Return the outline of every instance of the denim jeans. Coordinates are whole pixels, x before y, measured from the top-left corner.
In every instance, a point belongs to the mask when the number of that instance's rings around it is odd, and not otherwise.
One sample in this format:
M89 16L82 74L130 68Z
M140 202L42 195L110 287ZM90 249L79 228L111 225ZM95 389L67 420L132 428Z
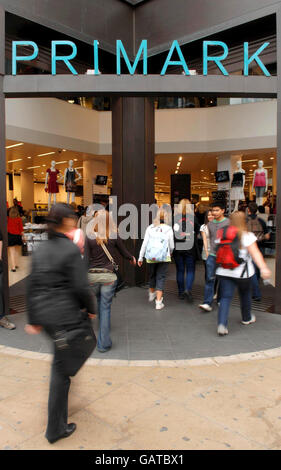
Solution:
M112 343L110 335L111 323L111 305L117 283L117 279L115 282L103 284L101 283L97 283L92 286L93 291L96 296L98 304L99 322L99 332L98 336L97 345L98 350L104 351L112 347Z
M188 254L180 253L175 253L174 257L176 265L177 273L177 282L179 294L181 294L185 291L191 291L193 284L195 276L195 260L193 256ZM185 271L186 273L186 279L185 276Z
M165 282L169 265L169 263L167 262L162 262L158 263L149 263L149 287L161 291L165 290L164 289Z
M251 278L247 279L233 278L225 278L221 277L220 280L220 305L218 313L218 324L221 324L227 327L230 306L236 288L237 286L240 299L240 305L242 317L242 321L249 321L251 318Z
M214 289L216 277L216 257L214 256L209 255L206 261L206 277L204 295L204 304L206 304L211 305L213 300L214 294Z

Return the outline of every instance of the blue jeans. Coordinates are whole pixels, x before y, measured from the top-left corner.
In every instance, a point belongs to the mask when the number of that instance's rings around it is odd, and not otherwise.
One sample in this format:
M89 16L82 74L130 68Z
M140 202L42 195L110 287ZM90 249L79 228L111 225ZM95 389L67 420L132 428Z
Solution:
M251 318L251 278L247 279L233 278L225 278L221 277L220 280L220 305L218 313L218 325L221 324L227 327L230 306L236 288L237 286L240 299L240 305L242 317L242 321L249 321Z
M260 271L258 267L253 262L255 269L255 273L253 277L252 275L251 282L252 292L252 296L256 298L261 298L261 293L259 285L260 273Z
M181 294L185 291L191 291L193 284L195 276L195 260L193 256L188 254L179 253L175 253L174 257L176 265L177 271L177 281L179 294ZM186 272L186 280L185 277L185 270Z
M117 283L117 279L116 281L108 284L97 283L92 286L93 291L96 296L98 304L99 322L99 332L98 336L97 345L98 350L105 351L111 348L112 344L110 335L111 321L111 305Z
M168 270L169 264L168 262L161 262L157 263L149 263L149 287L161 291L163 291Z
M214 256L209 255L206 261L206 277L204 295L204 304L206 304L211 305L213 300L214 294L214 289L216 277L216 257Z

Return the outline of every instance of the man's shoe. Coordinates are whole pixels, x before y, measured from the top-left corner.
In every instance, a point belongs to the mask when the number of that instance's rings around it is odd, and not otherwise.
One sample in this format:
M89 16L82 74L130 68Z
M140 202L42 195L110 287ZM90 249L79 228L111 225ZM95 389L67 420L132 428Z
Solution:
M5 316L0 319L0 326L7 329L12 330L16 328L15 324L14 324L8 320L6 316Z
M229 335L228 334L228 329L223 325L222 324L218 325L218 327L217 332L219 336Z
M261 301L261 297L252 297L252 300L255 301Z
M184 300L185 298L185 293L179 293L178 297L179 297L180 300Z
M71 423L69 424L68 424L65 432L60 436L56 438L52 439L48 439L49 443L54 443L59 440L63 438L66 438L70 436L75 431L77 426L76 425L75 423Z
M212 307L210 305L206 304L200 304L199 307L203 310L207 312L211 312L212 311Z
M255 315L252 314L251 317L252 318L248 321L243 321L242 319L241 323L244 325L248 325L256 322L256 318Z

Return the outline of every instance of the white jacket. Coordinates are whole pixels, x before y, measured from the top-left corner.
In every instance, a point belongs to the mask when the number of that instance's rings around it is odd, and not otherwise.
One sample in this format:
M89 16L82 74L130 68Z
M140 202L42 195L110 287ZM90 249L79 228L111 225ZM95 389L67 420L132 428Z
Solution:
M138 261L142 262L145 254L149 239L150 236L153 232L159 228L159 225L155 226L154 224L151 224L146 230L143 242L141 248ZM169 251L168 256L171 257L171 255L174 249L174 236L172 227L166 224L161 224L161 227L164 232L167 236L168 240L168 245Z

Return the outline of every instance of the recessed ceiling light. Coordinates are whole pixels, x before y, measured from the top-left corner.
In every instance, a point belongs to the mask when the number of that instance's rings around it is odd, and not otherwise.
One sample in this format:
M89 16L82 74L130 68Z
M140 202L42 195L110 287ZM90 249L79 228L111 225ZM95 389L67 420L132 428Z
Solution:
M181 155L179 158L179 161L182 161L183 157Z
M35 166L31 167L26 168L29 169L40 168L40 166Z
M53 151L51 152L46 153L42 154L39 154L37 155L38 157L45 156L53 154L55 154L55 152Z
M16 159L14 160L8 161L8 163L14 163L12 162L22 161L22 159Z
M10 145L5 147L6 149L10 149L11 148L21 146L25 144L23 143L18 143L16 144Z
M30 157L26 157L29 159L33 158L29 156Z

